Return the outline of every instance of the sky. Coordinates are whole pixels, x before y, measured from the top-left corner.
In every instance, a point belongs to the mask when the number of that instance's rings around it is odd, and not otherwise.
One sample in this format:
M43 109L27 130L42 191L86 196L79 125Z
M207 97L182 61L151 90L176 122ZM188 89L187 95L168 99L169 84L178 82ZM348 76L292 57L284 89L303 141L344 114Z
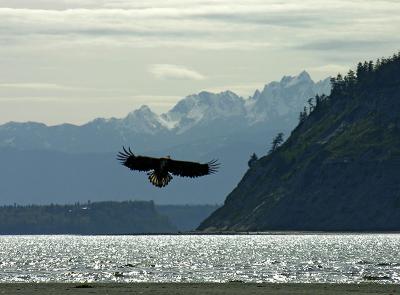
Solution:
M295 75L306 69L315 81L346 71L359 61L389 56L400 50L400 1L357 0L285 0L145 0L0 0L0 124L10 121L38 121L51 125L65 123L82 124L97 117L122 117L145 103L158 113L168 111L177 101L188 95L205 90L215 92L231 90L246 98L264 85L285 75Z

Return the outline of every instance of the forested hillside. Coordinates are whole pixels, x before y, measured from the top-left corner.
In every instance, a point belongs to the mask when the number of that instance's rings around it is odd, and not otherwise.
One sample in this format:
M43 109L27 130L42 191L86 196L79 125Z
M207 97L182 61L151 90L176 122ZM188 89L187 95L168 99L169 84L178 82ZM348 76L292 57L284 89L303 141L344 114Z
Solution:
M77 203L73 205L55 205L39 206L35 205L25 206L4 206L0 207L0 234L124 234L147 233L173 232L177 230L169 221L167 217L160 215L155 209L154 202L132 201L124 202L102 202L81 204Z
M271 230L353 230L357 231L400 230L400 54L396 54L392 57L358 64L356 71L349 71L346 76L339 75L331 80L333 88L329 96L316 96L299 116L299 123L290 136L282 145L275 146L268 155L254 162L236 188L228 196L223 206L202 223L199 229L211 231L216 230L258 231Z

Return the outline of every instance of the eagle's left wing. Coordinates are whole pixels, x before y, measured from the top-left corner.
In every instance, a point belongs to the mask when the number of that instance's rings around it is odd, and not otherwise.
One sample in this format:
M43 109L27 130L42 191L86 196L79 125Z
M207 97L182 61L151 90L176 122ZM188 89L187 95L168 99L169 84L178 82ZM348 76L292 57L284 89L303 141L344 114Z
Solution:
M175 175L183 177L198 177L214 173L218 170L219 166L217 160L213 160L207 163L203 164L195 162L182 161L172 160L168 160L168 171Z
M123 152L119 152L117 156L117 159L125 166L131 169L132 170L142 171L146 171L153 170L159 167L159 159L150 157L142 156L135 156L129 147L127 151L124 146L123 148Z

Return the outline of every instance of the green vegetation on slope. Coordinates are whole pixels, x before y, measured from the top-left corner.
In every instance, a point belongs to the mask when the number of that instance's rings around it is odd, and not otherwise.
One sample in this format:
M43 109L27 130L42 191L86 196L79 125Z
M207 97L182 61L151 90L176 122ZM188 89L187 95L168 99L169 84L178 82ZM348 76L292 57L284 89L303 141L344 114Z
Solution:
M227 198L224 205L202 223L199 229L204 230L381 230L400 230L400 53L390 58L378 60L375 64L371 61L358 64L356 72L351 71L344 77L340 75L332 79L332 93L328 96L316 96L300 115L300 122L285 143L277 148L270 154L261 158L252 165L239 184Z

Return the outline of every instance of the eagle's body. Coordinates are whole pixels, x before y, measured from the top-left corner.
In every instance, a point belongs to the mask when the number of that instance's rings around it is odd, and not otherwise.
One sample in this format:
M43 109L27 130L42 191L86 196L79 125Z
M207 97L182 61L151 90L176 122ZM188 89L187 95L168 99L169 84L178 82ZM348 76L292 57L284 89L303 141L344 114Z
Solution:
M149 179L152 184L158 187L165 187L173 177L171 176L174 175L184 177L197 177L215 173L220 165L214 160L204 164L196 163L197 162L180 161L174 160L169 157L159 158L155 158L143 156L137 156L133 154L129 147L128 151L123 147L123 152L119 152L117 158L123 165L133 170L142 171L146 171Z
M149 179L152 184L158 187L161 187L166 186L173 177L172 176L169 172L168 169L168 161L171 159L168 157L164 158L160 158L159 161L159 168L154 169L153 172L148 172Z

